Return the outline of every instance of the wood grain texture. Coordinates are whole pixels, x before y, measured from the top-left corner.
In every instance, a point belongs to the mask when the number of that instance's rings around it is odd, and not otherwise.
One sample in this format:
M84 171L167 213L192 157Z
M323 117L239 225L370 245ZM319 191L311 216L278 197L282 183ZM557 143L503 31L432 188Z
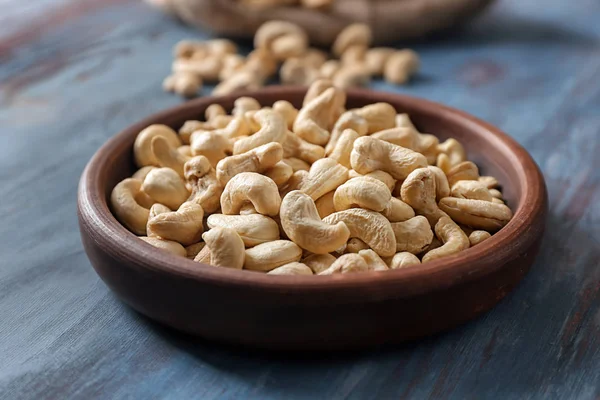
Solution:
M134 1L65 0L58 2L4 0L0 34L0 255L0 399L104 398L313 398L442 398L597 399L600 394L600 167L600 29L597 22L600 6L596 1L532 0L501 0L478 23L460 33L415 45L423 58L423 74L408 87L395 88L376 82L374 88L410 93L466 110L508 132L531 152L545 174L551 202L547 231L536 265L515 291L484 317L441 336L398 347L337 357L272 355L200 342L158 326L130 310L111 294L91 268L80 243L75 211L78 178L86 162L102 143L125 126L180 100L159 91L160 82L169 68L170 46L182 37L201 36Z

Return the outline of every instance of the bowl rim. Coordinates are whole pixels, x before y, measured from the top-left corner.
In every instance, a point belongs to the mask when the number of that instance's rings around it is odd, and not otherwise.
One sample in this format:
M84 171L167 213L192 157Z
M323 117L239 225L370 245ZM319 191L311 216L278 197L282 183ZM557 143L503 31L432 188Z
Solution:
M105 188L100 187L100 177L103 172L103 166L110 163L115 149L130 136L153 123L168 123L176 114L202 108L213 103L230 103L236 98L242 96L260 97L265 95L285 97L306 92L306 87L276 86L252 92L242 92L227 96L198 98L151 115L128 127L112 137L94 154L81 175L78 192L78 215L81 224L97 245L132 264L138 267L219 286L250 287L260 291L294 293L298 292L349 291L357 290L372 297L383 296L386 287L399 289L396 297L410 296L434 290L439 290L492 273L527 250L537 238L530 232L539 230L532 224L541 222L547 207L547 196L544 178L535 162L526 150L513 139L495 127L467 113L438 103L408 95L362 89L352 89L347 91L348 98L358 98L362 101L372 102L393 100L412 103L426 114L438 114L450 122L469 127L494 145L505 147L516 169L523 186L517 210L513 210L513 217L509 223L485 242L448 257L420 265L389 271L323 276L276 276L250 271L216 267L173 255L148 244L122 226L112 214L105 198Z

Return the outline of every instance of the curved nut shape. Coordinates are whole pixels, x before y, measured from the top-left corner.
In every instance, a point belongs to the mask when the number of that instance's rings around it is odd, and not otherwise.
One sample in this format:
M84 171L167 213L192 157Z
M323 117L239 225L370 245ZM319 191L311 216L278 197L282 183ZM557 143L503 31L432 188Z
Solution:
M236 117L243 117L247 111L257 111L261 109L261 105L257 100L252 97L246 96L237 98L234 102L234 105L231 114Z
M216 166L219 161L231 154L232 148L231 142L215 131L195 131L191 137L191 150L193 155L197 156L201 155L207 158L212 166Z
M484 184L478 181L472 180L458 180L452 187L451 193L452 197L468 199L481 200L491 202L494 198L490 192ZM447 195L442 197L448 197Z
M386 62L389 58L397 49L392 48L380 47L372 48L367 51L365 55L365 63L371 75L376 76L381 76Z
M283 149L280 143L269 143L255 148L244 153L224 158L216 165L216 173L217 179L221 185L225 185L236 175L243 172L253 172L262 173L275 165L282 160L283 154Z
M432 242L434 236L428 220L422 216L417 216L402 222L393 223L391 224L396 240L396 252L407 252L415 254L418 254L425 250Z
M419 139L418 132L412 128L400 127L393 127L395 128L386 129L372 134L371 137L381 140L406 148L417 151L419 150Z
M440 218L435 227L435 231L438 238L442 241L443 245L440 247L427 252L422 259L423 263L444 257L450 256L468 248L470 245L469 239L456 223L449 217L444 216Z
M353 208L332 214L323 219L323 222L330 224L335 224L339 222L344 222L350 231L350 237L359 238L378 254L383 257L392 256L396 251L396 240L392 226L388 220L382 215L376 212L357 208Z
M369 249L364 249L366 250L361 250L357 253L366 261L368 268L368 270L373 271L385 271L390 270L386 264L373 250Z
M479 176L478 181L484 184L488 189L492 189L497 188L499 187L499 183L495 177L489 176Z
M301 170L308 172L310 168L310 164L309 164L305 161L298 158L292 157L287 157L281 161L285 163L291 167L294 173L295 172Z
M472 232L471 233L468 237L471 247L476 245L490 238L491 234L489 232L481 230L477 230Z
M415 216L415 212L410 206L399 199L392 197L385 207L381 212L390 222L400 222L405 221Z
M205 156L196 156L188 160L184 165L184 178L188 184L193 184L197 179L201 178L210 172L212 169L210 162Z
M502 200L503 196L501 192L499 190L495 189L488 189L491 196L494 198Z
M364 242L361 240L357 238L352 238L350 239L349 239L345 247L344 252L347 253L358 253L362 250L365 250L370 249L368 245Z
M284 155L285 158L297 158L311 164L324 157L325 152L323 147L307 142L288 130L283 141Z
M409 79L419 68L420 62L418 54L411 50L406 49L404 50L397 51L390 56L386 62L383 73L386 81L395 84L405 84Z
M441 198L450 196L450 190L447 178L443 170L435 166L430 166L426 167L433 173L435 179L436 195L436 199L438 202Z
M452 167L458 164L467 160L467 155L465 149L455 138L451 138L438 145L438 152L442 153L447 155L449 159L449 167Z
M263 174L273 180L278 187L280 189L285 186L293 174L293 169L287 164L282 161L280 161L272 167L265 170Z
M325 158L316 161L311 167L306 178L300 187L302 192L309 195L315 201L327 193L334 190L348 179L348 169L338 163L334 160L329 158Z
M212 96L217 96L226 95L237 91L246 90L257 90L263 86L265 77L255 72L244 69L235 73L227 79L216 85L212 92Z
M335 210L340 211L356 207L363 208L375 211L383 211L391 200L391 193L386 185L380 181L376 179L364 177L360 177L350 179L335 190L334 201Z
M158 166L159 164L155 157L151 147L152 139L158 136L163 137L171 147L175 149L183 144L175 131L166 125L155 124L149 126L141 131L137 136L133 148L135 161L137 166L140 167L152 165Z
M222 105L218 104L214 103L216 104L212 104L207 107L204 113L206 121L210 121L216 117L219 116L224 116L228 114L226 112Z
M167 168L156 168L148 173L142 184L142 190L157 202L163 204L171 209L177 209L186 201L190 194L186 187L184 182L178 174L173 169Z
M137 170L131 177L132 179L136 179L142 181L144 180L148 173L152 170L156 168L155 166L146 166Z
M318 274L323 271L330 267L336 259L336 257L330 254L312 254L301 261L311 269L314 274Z
M295 121L299 111L289 102L284 100L281 100L274 102L272 107L274 111L279 113L283 117L286 122L288 129L291 130Z
M330 138L330 134L328 130L335 120L336 116L336 111L345 101L345 93L339 89L333 88L329 88L301 109L294 123L293 130L299 137L313 144L322 145L326 144Z
M405 113L400 113L396 115L396 126L399 127L404 127L411 128L418 132L417 128L415 126L412 122L409 115Z
M429 134L419 134L418 139L418 144L417 151L424 155L427 159L429 164L434 165L436 164L438 153L438 147L439 140L436 136Z
M414 209L416 213L425 216L429 221L431 226L435 226L440 217L445 215L438 207L436 200L436 190L434 173L429 168L419 168L410 173L403 183L401 189L401 196L402 200Z
M186 251L186 257L189 259L194 260L195 258L205 246L207 244L203 242L199 242L185 247Z
M364 64L346 64L339 69L333 76L333 81L335 86L342 89L346 89L354 87L358 87L367 86L371 80L371 76L367 68Z
M414 254L407 252L400 252L395 254L391 260L390 265L390 269L395 270L393 269L398 269L414 265L420 265L421 261Z
M456 182L463 180L469 180L478 181L479 175L478 168L473 162L469 161L465 161L454 166L446 173L449 184L451 188Z
M313 275L313 271L306 265L300 262L292 262L276 268L266 273L268 274L273 275Z
M280 197L282 198L290 192L294 190L299 190L307 179L308 175L308 171L300 170L296 171L280 191Z
M200 130L210 130L215 128L211 122L203 121L191 120L187 120L178 131L178 136L181 142L186 145L189 145L191 136L193 132Z
M241 238L233 229L217 227L204 233L202 237L206 244L206 248L210 249L210 264L214 266L238 269L243 269L245 258L245 249L244 244Z
M186 181L186 186L192 193L188 200L200 204L206 213L211 213L217 210L220 205L220 197L223 191L223 186L217 181L215 172L207 158L203 156L196 156L188 161L184 166L184 174Z
M272 110L265 109L257 111L254 115L254 119L261 127L259 131L247 138L240 139L234 143L233 150L233 154L240 154L262 145L273 142L283 143L287 129L287 125L283 117L278 113Z
M211 256L210 248L204 243L205 245L196 255L193 260L200 263L206 264L210 264L211 262L210 258Z
M353 170L349 170L349 178L364 177L372 178L380 181L386 185L391 193L394 189L396 184L396 180L388 173L380 170L374 171L364 175L360 174Z
M444 153L439 153L436 160L436 164L435 165L441 169L445 174L447 174L451 168L451 165L449 157Z
M225 127L212 131L217 134L230 141L237 138L246 136L252 133L250 124L243 115L238 117L235 117L229 121Z
M367 133L370 134L384 130L394 128L396 125L396 110L391 104L380 102L365 106L353 111L357 114L365 119L368 125L368 129Z
M259 214L274 216L278 214L281 203L281 199L278 190L277 185L270 179L257 173L249 172L243 172L233 177L226 185L220 199L221 206L223 214L230 215L239 213L241 208L247 203L251 203Z
M207 218L207 225L210 230L217 227L230 228L236 231L241 238L247 248L263 243L279 239L279 228L276 222L270 218L259 214L243 215L235 215L213 214Z
M487 201L466 199L448 197L440 200L439 205L440 209L447 213L454 221L474 228L494 232L500 229L508 223L512 217L512 211L506 205Z
M359 45L368 48L372 41L372 34L371 29L367 24L355 23L347 26L337 36L332 46L332 52L339 58L349 47Z
M135 197L141 191L142 182L136 179L127 178L116 185L111 194L111 207L117 219L128 229L136 235L146 235L146 226L149 216L149 210L136 202Z
M173 169L176 172L182 177L184 177L184 165L190 158L179 152L178 148L173 148L165 138L161 136L155 136L151 142L151 150L160 167L165 167Z
M353 111L346 111L338 118L333 127L330 138L325 148L325 152L327 155L331 154L343 132L347 129L353 129L359 136L365 136L368 131L368 124L365 118L364 118Z
M320 275L329 275L341 273L346 273L365 272L369 270L369 268L364 258L357 254L349 253L341 256L335 261L332 264L329 268L317 274Z
M164 239L174 241L186 246L200 241L204 229L203 224L204 211L200 205L190 202L186 202L181 205L178 210L174 212L170 211L161 213L149 219L147 226L148 236L155 237L160 237Z
M350 231L343 222L331 224L325 223L321 220L314 202L309 196L299 191L292 191L285 196L281 205L280 218L283 229L286 234L291 240L302 248L307 250L315 254L325 254L334 251L345 244L350 236Z
M158 203L154 203L151 207L150 209L149 216L148 220L150 221L151 219L160 214L172 212L172 210L162 204ZM152 235L148 234L150 235L148 236L154 236Z
M340 164L347 168L351 168L350 157L351 152L353 148L354 141L359 137L358 133L351 129L346 129L342 134L338 140L331 153L328 157L336 160Z
M180 244L176 242L162 239L154 237L150 237L140 236L139 238L145 242L157 248L168 252L176 255L186 257L187 254L185 248Z
M191 147L188 145L182 145L177 148L177 151L182 155L186 157L186 160L188 160L193 157L193 155L191 151Z
M265 49L272 53L275 58L282 60L291 57L297 57L302 55L308 47L308 37L305 31L297 25L290 22L278 20L274 20L263 23L257 30L254 37L254 46L258 49Z
M245 269L257 271L270 271L278 267L292 262L296 262L300 260L302 255L302 250L299 246L292 242L287 240L278 240L264 243L251 248L246 249L246 256L244 266Z
M329 88L333 88L334 86L332 81L328 79L318 79L311 84L308 89L303 100L302 108L304 107L312 101L318 97Z
M356 139L351 155L351 162L352 168L361 174L366 174L378 170L388 172L394 179L403 180L415 169L427 166L427 159L421 154L405 148L377 139L367 136Z
M335 191L332 191L320 197L320 198L315 201L318 213L321 219L337 211L336 210L334 204L334 197Z

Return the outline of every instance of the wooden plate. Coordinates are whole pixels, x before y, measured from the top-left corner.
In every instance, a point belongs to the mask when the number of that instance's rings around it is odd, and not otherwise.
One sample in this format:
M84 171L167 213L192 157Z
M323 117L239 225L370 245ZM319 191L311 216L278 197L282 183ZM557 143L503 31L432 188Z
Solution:
M529 154L512 139L494 127L463 112L424 100L407 96L352 89L348 94L348 109L380 101L389 102L400 112L407 112L421 131L436 134L442 140L451 136L463 143L471 159L479 165L482 173L496 176L502 185L505 197L515 217L489 240L451 257L414 267L392 271L326 276L275 276L203 265L156 249L142 241L119 224L110 212L107 202L112 189L119 181L133 174L132 146L137 133L147 125L161 123L177 128L186 120L199 119L208 105L216 102L231 110L235 96L197 99L152 116L126 129L107 142L92 158L81 177L78 196L78 213L82 240L91 263L104 282L124 301L138 311L163 324L211 340L273 349L316 350L357 348L404 341L443 331L476 317L491 308L515 287L532 265L541 241L547 210L547 193L542 175ZM297 106L301 104L305 89L290 87L275 87L249 94L266 106L280 99L289 100Z

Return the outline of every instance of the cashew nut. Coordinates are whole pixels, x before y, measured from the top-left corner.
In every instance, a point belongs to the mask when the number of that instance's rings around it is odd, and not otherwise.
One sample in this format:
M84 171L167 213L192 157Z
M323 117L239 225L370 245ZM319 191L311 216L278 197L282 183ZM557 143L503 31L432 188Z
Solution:
M435 175L429 168L419 168L410 173L402 185L401 190L401 196L402 200L413 208L417 214L425 216L428 219L431 226L435 226L440 217L446 215L438 207L436 200L436 192Z
M278 187L280 189L284 187L292 176L293 174L293 169L287 164L282 161L280 161L273 166L274 167L269 168L263 172L264 175L272 179Z
M174 212L170 211L161 213L149 219L147 226L148 237L158 237L177 242L185 246L190 245L197 242L201 239L203 231L203 220L204 212L201 206L195 203L187 202L181 205L178 210Z
M187 120L178 131L178 137L183 144L189 145L192 133L199 130L211 130L216 128L211 122L205 122L194 120Z
M481 200L491 202L493 198L492 194L490 192L484 184L478 181L472 180L458 180L452 187L451 193L452 197L460 198L469 199ZM447 195L442 197L448 197Z
M221 96L244 90L256 90L262 87L264 83L264 77L253 71L244 69L232 75L232 76L216 85L212 93L213 96Z
M219 161L231 154L232 146L229 140L215 131L195 131L190 138L192 154L195 156L203 155L209 160L212 166L216 166Z
M186 187L184 182L178 174L172 168L156 168L149 172L143 182L141 188L146 193L157 202L165 205L171 209L178 209L188 198L190 194Z
M358 207L376 211L383 211L391 200L391 193L386 185L380 181L376 179L364 177L359 177L350 179L335 190L334 201L334 205L337 212L351 208Z
M309 171L310 167L310 164L309 164L305 161L298 158L292 157L287 157L282 160L282 162L286 163L288 165L292 168L293 172L299 171L300 170Z
M419 137L418 133L412 128L400 127L393 127L395 128L386 129L372 134L371 137L378 139L409 149L418 151L419 149L418 143Z
M342 251L345 253L359 253L359 251L364 250L370 249L368 245L360 239L356 238L352 238L350 239L349 239ZM337 252L340 252L340 249L338 249Z
M294 172L292 176L280 191L281 198L285 197L288 193L294 190L299 190L307 179L308 177L308 172L304 170L299 170Z
M206 244L206 248L210 248L210 264L214 266L238 269L242 269L245 262L245 248L242 240L235 230L228 228L216 227L204 233L202 237Z
M254 38L254 46L258 49L267 49L277 60L283 60L288 58L301 56L305 52L308 47L308 37L305 31L298 26L290 22L284 21L272 20L261 25L256 32Z
M481 176L478 178L479 182L483 183L488 189L493 189L499 187L499 183L496 178L495 178L491 176Z
M410 78L419 68L420 62L418 54L411 50L405 49L396 52L389 56L384 67L384 77L387 82L395 84L405 84Z
M325 152L323 147L308 142L302 139L295 134L287 130L283 141L284 157L287 158L297 158L308 163L312 163L322 158L323 158Z
M223 186L217 181L215 172L207 158L203 156L198 156L188 160L184 166L184 174L186 181L186 186L192 193L188 200L201 205L205 212L210 214L217 210L220 205L220 197L223 191Z
M325 147L325 152L327 155L331 154L337 144L337 142L342 134L347 129L352 129L360 136L366 136L368 129L368 125L366 119L360 116L353 111L345 111L334 124L329 141Z
M281 199L278 190L277 185L270 179L257 173L251 172L242 172L231 179L224 188L220 201L223 214L231 215L238 214L244 204L251 203L257 212L261 214L273 216L278 214L281 203Z
M458 164L467 160L467 156L463 146L454 138L451 138L438 145L438 152L442 153L447 155L449 159L449 167L452 167ZM444 170L444 168L440 167L441 168Z
M338 140L329 157L335 160L340 164L347 168L351 168L350 161L350 155L353 148L354 141L359 137L358 133L351 129L345 129L342 134Z
M476 230L472 232L471 233L468 237L471 247L476 245L490 238L492 236L489 232L481 230Z
M423 263L458 253L470 247L470 243L468 238L460 228L450 217L444 216L439 219L435 226L435 231L438 238L442 241L443 245L440 247L427 252L422 259Z
M272 275L313 275L313 271L306 265L300 262L292 262L276 268L266 273Z
M259 214L243 215L235 215L213 214L207 218L207 225L210 230L216 227L230 228L236 231L244 243L246 247L251 247L263 243L279 239L279 228L276 222L270 218Z
M306 106L311 102L318 97L328 89L334 87L333 82L328 79L318 79L311 84L308 89L303 100L302 108Z
M354 112L365 119L368 125L368 134L372 134L384 130L394 128L396 125L396 109L388 103L380 102L365 106L361 108L354 110Z
M176 242L154 237L150 237L140 236L139 238L145 242L157 248L168 252L176 255L186 257L187 254L185 248L181 244Z
M315 202L320 218L323 218L335 212L336 212L333 199L334 197L335 191L331 191L317 199Z
M509 222L512 217L512 212L506 205L479 200L464 199L451 197L440 199L439 205L440 209L447 213L452 219L459 223L475 228L493 232L499 230Z
M257 111L261 109L261 105L256 99L252 97L245 96L237 98L234 102L234 106L231 112L233 116L238 117L243 117L247 111Z
M306 61L302 58L287 58L282 65L280 69L280 79L282 84L293 85L299 85L304 86L309 85L320 77L320 72L318 68L307 65Z
M306 105L300 110L294 123L293 130L299 137L313 144L322 145L326 144L329 139L330 135L328 130L335 120L336 116L336 110L345 103L345 93L339 89L333 88L329 88L320 95Z
M155 124L149 126L141 131L136 138L133 146L135 162L138 167L142 167L151 165L158 166L159 164L155 157L151 147L152 139L158 136L163 137L171 147L175 149L182 144L176 132L166 125Z
M405 221L415 216L414 210L410 206L399 199L392 197L385 207L381 212L390 222L400 222Z
M400 252L395 254L391 260L390 265L390 269L395 270L393 269L398 269L414 265L418 265L422 263L414 254L407 252Z
M348 179L348 169L338 163L334 160L329 158L323 158L313 163L308 173L308 175L301 186L301 191L309 195L314 200L316 200L330 191L334 190Z
M368 268L368 270L373 271L385 271L390 270L386 264L377 253L370 249L364 249L366 250L361 250L357 253L366 261Z
M433 174L435 179L436 195L436 201L439 201L441 198L450 196L450 190L448 181L446 176L443 170L435 166L429 166L427 167Z
M383 73L384 67L387 61L392 54L396 51L394 48L379 47L377 48L372 48L367 51L365 55L365 62L370 74L374 76L381 76Z
M164 91L169 92L173 92L184 97L195 97L202 88L202 78L197 74L186 71L181 71L167 77L163 81L162 86Z
M336 38L332 46L332 51L335 56L340 57L349 47L359 45L367 48L370 46L372 39L372 34L371 29L368 25L359 23L350 24L341 31Z
M478 168L473 162L469 161L465 161L458 164L454 166L446 173L449 185L452 187L455 183L461 180L470 180L477 181L479 177Z
M205 264L211 264L211 252L209 247L204 243L205 245L196 255L193 260L200 263Z
M334 85L339 88L344 89L355 87L367 86L371 80L371 76L365 65L359 64L354 65L350 64L342 67L334 74L333 79Z
M276 142L282 143L285 137L287 130L287 126L283 117L277 112L265 109L257 111L254 115L254 119L261 127L259 131L247 138L236 141L233 147L233 154L239 154L244 153L252 149L267 143Z
M323 79L331 80L339 70L341 68L341 64L340 61L336 60L328 60L320 66L319 71L320 74Z
M222 185L226 185L234 176L242 172L253 172L262 173L274 166L282 159L283 151L281 144L277 143L269 143L255 148L243 153L225 158L218 162L216 169L216 173L217 179Z
M274 111L279 113L283 117L287 124L287 128L291 130L298 114L298 110L289 102L284 100L279 100L274 103L272 107Z
M133 174L131 178L143 181L147 175L150 171L156 168L155 166L146 166L139 169Z
M388 173L380 170L374 171L364 175L359 173L354 170L349 170L349 178L363 177L367 177L379 180L385 184L391 192L394 190L396 184L396 180Z
M286 264L299 261L302 255L302 249L293 242L286 240L277 240L269 242L263 243L245 250L246 255L244 265L245 269L257 271L269 271Z
M330 254L312 254L301 261L312 270L314 274L318 274L323 271L330 267L336 259L336 257Z
M194 260L195 258L205 246L207 244L203 242L198 242L185 247L186 253L186 258Z
M352 253L348 253L341 256L333 262L331 266L322 272L318 273L318 275L330 275L340 273L346 273L365 272L369 270L369 268L364 258L357 254Z
M155 203L151 206L148 219L149 221L156 216L160 214L167 213L173 211L166 206L162 204L158 203ZM152 235L148 234L150 235L148 236L154 236Z
M189 159L189 158L180 153L177 148L173 148L163 136L155 136L151 142L151 150L160 167L165 167L173 169L176 172L183 178L183 172L184 165Z
M112 191L110 200L112 209L119 221L132 232L137 235L146 235L146 226L149 216L149 209L143 207L135 201L136 194L140 192L142 184L141 180L127 178L116 185Z
M433 239L433 232L427 219L422 216L417 216L402 222L397 222L391 224L396 240L395 252L401 252L405 251L415 254L419 254L429 246Z

